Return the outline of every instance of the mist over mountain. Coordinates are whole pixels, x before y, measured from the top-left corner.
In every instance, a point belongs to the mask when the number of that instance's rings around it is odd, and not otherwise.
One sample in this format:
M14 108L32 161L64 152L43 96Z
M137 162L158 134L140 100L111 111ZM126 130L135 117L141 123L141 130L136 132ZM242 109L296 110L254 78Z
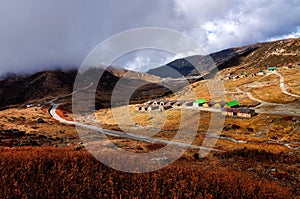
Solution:
M181 59L175 60L165 65L148 71L148 74L128 70L109 67L104 71L97 88L96 101L98 108L110 106L110 100L113 89L121 77L127 80L124 89L129 88L135 85L147 84L138 90L132 97L132 103L137 102L144 101L150 98L155 98L164 96L172 93L168 89L160 85L163 80L160 78L170 77L172 78L198 76L199 72L194 66L201 66L201 72L213 76L216 72L225 68L232 68L232 72L240 72L245 70L249 72L256 72L269 66L279 66L293 64L298 64L300 61L299 55L300 43L300 38L296 39L292 39L280 40L272 42L259 43L242 47L228 49L205 56L198 55ZM42 103L55 97L71 93L73 89L74 81L78 71L74 69L73 70L65 71L58 70L54 71L44 71L31 75L23 76L13 75L0 81L0 107L6 107L10 105L25 105L33 102ZM97 74L96 70L104 70L100 68L91 68L88 73L91 74ZM166 67L172 67L177 73L167 73ZM173 79L172 84L180 80ZM209 60L213 60L213 65ZM89 78L85 80L89 83ZM178 83L178 88L181 86Z
M164 1L156 0L144 2L133 0L128 3L121 0L102 1L56 0L47 0L42 2L38 0L29 0L25 1L0 1L0 25L1 29L0 42L0 76L8 73L29 74L58 68L69 69L73 67L78 67L91 50L100 43L113 35L133 28L154 27L168 28L183 33L196 41L206 52L210 53L237 46L241 46L261 41L275 40L281 38L300 37L300 24L299 20L300 6L300 1L284 1L280 0L260 1L249 1L235 0L231 1L215 0L200 2L196 0L183 1L179 0L170 0ZM147 55L137 53L137 59L125 60L122 66L128 65L128 69L144 71L151 69L152 65L147 68L147 63L157 62L159 60L147 59ZM164 59L156 66L165 64Z

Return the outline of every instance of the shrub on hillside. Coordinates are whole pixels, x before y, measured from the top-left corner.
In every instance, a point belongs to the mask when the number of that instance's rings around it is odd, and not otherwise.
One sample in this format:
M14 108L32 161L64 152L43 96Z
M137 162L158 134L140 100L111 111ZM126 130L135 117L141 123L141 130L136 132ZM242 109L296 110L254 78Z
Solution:
M38 147L21 147L17 148L0 148L0 174L1 178L0 191L1 198L127 198L131 197L140 198L291 198L289 189L281 187L277 184L263 179L258 179L245 173L230 170L227 168L217 167L204 170L199 164L181 164L180 161L163 169L151 173L135 174L126 173L114 170L104 165L95 159L84 150L76 151L70 148Z

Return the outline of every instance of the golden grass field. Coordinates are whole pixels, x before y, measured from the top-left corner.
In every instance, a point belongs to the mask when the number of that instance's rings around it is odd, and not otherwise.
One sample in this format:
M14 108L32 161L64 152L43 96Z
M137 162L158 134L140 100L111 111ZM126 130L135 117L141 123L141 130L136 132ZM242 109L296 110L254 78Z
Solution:
M260 114L250 119L226 118L222 135L236 139L254 142L246 146L265 146L264 142L270 140L283 142L296 142L300 140L299 129L299 122L292 121L290 116L270 115ZM111 109L101 109L96 112L95 116L99 126L110 129L119 130L123 128L128 131L141 127L150 127L158 130L153 136L163 139L171 139L175 136L180 124L190 125L188 120L182 122L181 109L171 109L164 112L136 112L134 106L130 105L129 107L119 107L113 109L115 113L119 113L117 122L115 119ZM24 131L28 134L44 135L50 138L51 142L61 146L72 145L76 145L79 141L76 130L73 126L61 124L50 117L47 107L33 107L29 108L16 108L0 111L0 116L1 129L18 129ZM283 103L288 107L291 102L296 103L300 100L282 93L279 87L279 76L270 74L268 77L257 76L225 81L223 82L226 93L226 100L238 99L242 106L257 106L259 103L250 99L243 93L237 92L236 88L239 87L243 91L251 92L253 96L267 102ZM210 101L211 99L207 85L213 80L205 80L193 84L177 93L177 96L184 97L187 89L192 89L196 97L203 97ZM279 70L279 72L285 76L286 84L289 90L294 91L295 95L300 90L298 82L299 73L296 72L300 69L290 69L288 70ZM202 133L208 130L211 117L211 113L207 112L201 112L201 116L198 125L198 129L194 144L199 145L205 137ZM223 148L230 149L245 146L239 142L239 144L223 140L219 140L217 144L219 148ZM253 85L255 82L262 83L263 86L258 89L252 88L248 88L244 85ZM290 150L285 147L268 144L268 147L276 149L276 151L285 150ZM188 110L190 118L196 117L199 112L194 110ZM61 111L65 119L72 120L72 115L64 111ZM120 127L120 121L125 121L130 118L129 122ZM41 118L46 122L41 124L37 122L37 118ZM123 111L128 109L130 117ZM171 97L165 99L176 99L176 95ZM121 139L113 139L122 142ZM189 95L186 99L191 99ZM235 125L239 128L231 127ZM58 139L62 137L63 141ZM226 74L226 71L222 73Z
M118 197L132 195L142 197L148 194L142 187L152 184L151 192L159 194L168 194L176 198L187 196L212 198L227 194L229 198L235 198L260 196L264 198L295 198L299 197L300 172L299 167L299 149L288 148L285 144L294 147L299 147L300 135L300 117L268 114L259 114L249 119L227 117L224 122L221 136L241 141L240 143L224 139L218 139L214 148L222 150L225 152L214 152L202 159L197 159L198 149L188 149L181 158L163 170L148 174L130 175L110 169L91 157L83 145L74 126L62 124L52 118L48 112L49 106L45 105L41 107L21 108L13 108L0 111L0 130L17 129L26 132L25 138L38 140L39 147L24 147L18 146L24 137L14 146L6 147L1 139L0 169L3 181L7 185L0 188L0 194L7 194L13 197L22 197L27 190L32 190L32 194L26 196L39 197L43 192L49 196L58 197L57 192L52 190L59 190L63 196L72 197L72 190L76 189L79 196L90 196L94 192L100 197ZM85 122L108 129L140 134L166 140L171 140L175 138L180 125L184 124L185 129L195 124L193 118L199 117L195 136L192 141L193 145L201 146L211 123L213 127L218 121L211 121L212 113L204 111L192 110L184 110L185 118L181 109L170 108L164 112L136 112L134 104L110 109L100 109L95 112L94 121ZM299 99L283 94L279 87L279 78L276 74L265 77L257 76L222 82L226 91L225 100L239 99L241 106L253 107L260 104L250 99L244 92L248 92L262 101L280 103L291 109L299 105ZM117 147L131 152L144 153L155 151L166 145L151 143L109 136L107 137ZM195 92L196 97L212 100L207 85L211 80L205 80L191 85L179 91L176 96L188 99L194 99L185 94L190 89ZM284 75L288 93L300 94L299 77L299 69L278 71ZM64 110L58 110L59 115L68 120L72 120L72 114ZM136 188L130 192L124 180ZM164 99L177 99L175 94ZM43 118L44 123L37 123L38 118ZM32 179L38 173L37 183ZM259 88L249 87L249 85L260 86ZM22 179L18 177L18 172L22 174ZM30 187L25 184L30 183L35 186ZM45 184L50 184L49 192ZM105 187L99 185L107 182ZM129 115L123 110L128 110ZM243 91L239 92L237 88Z

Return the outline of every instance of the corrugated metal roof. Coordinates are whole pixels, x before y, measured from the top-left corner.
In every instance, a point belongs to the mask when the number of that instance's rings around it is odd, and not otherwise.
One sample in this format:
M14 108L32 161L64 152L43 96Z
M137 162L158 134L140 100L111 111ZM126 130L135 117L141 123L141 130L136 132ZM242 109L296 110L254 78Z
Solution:
M201 98L197 100L195 100L195 103L202 104L206 102L206 99L202 98Z
M231 107L240 105L238 104L240 103L236 100L232 100L234 101L227 102L226 105L230 106Z
M254 109L244 108L225 108L221 110L224 112L228 112L243 113L253 113L256 111Z

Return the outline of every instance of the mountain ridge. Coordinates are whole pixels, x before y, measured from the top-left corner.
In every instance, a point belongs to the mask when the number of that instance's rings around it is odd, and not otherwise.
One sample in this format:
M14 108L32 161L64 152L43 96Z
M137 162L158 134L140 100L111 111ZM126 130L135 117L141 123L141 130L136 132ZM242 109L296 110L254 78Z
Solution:
M97 95L96 105L98 108L109 107L111 94L116 84L120 78L124 78L128 80L125 86L129 88L135 85L146 85L133 94L131 102L137 102L144 101L151 98L162 97L171 93L169 89L165 88L161 84L164 80L161 78L169 77L178 78L178 73L180 73L180 77L184 76L186 77L204 75L200 72L204 72L206 78L212 77L216 72L226 69L226 73L239 75L244 71L251 73L255 73L269 66L296 65L300 62L300 38L296 39L289 39L270 42L258 43L241 47L227 49L205 56L197 55L190 57L175 60L167 64L170 67L179 71L173 76L165 71L165 66L150 70L153 74L136 72L112 67L108 67L104 72L100 82L97 88ZM13 105L23 105L36 102L42 103L55 97L65 95L71 93L73 89L73 85L77 74L77 70L63 71L55 70L57 71L44 71L32 75L22 76L10 76L0 81L0 107L3 108ZM202 71L197 71L190 62L202 65ZM173 84L180 82L180 79L171 79ZM211 64L210 59L214 59L214 64ZM91 71L91 76L98 73ZM92 68L89 70L104 70ZM197 81L202 79L200 78L191 81Z
M230 67L235 66L239 63L243 62L243 58L249 57L253 53L257 53L261 56L256 56L255 61L250 62L259 65L267 65L272 63L264 63L263 59L267 59L268 62L272 57L277 56L276 58L281 55L290 51L293 51L294 54L284 54L290 56L297 56L299 53L298 49L300 48L300 38L294 39L287 39L275 41L268 42L264 42L252 44L240 47L230 48L209 54L210 55L196 55L175 60L162 66L152 69L148 70L147 73L158 76L164 78L170 77L171 78L176 78L184 76L184 77L201 75L202 72L208 72L212 70L213 74L217 71ZM280 62L273 60L270 62L274 62L274 65L279 65ZM176 72L167 73L170 68ZM262 48L264 52L259 52ZM287 62L287 59L282 61ZM265 56L267 53L268 57ZM291 59L291 64L293 61Z

